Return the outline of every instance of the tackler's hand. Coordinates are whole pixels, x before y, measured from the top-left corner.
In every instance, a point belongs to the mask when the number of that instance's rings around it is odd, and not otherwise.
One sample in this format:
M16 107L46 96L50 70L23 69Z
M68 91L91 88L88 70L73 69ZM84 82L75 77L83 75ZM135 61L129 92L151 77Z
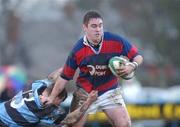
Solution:
M92 90L94 91L91 91L87 99L87 101L90 101L92 103L97 100L98 95L98 91Z
M43 105L50 105L54 104L54 97L49 96L44 99L46 99L43 103Z

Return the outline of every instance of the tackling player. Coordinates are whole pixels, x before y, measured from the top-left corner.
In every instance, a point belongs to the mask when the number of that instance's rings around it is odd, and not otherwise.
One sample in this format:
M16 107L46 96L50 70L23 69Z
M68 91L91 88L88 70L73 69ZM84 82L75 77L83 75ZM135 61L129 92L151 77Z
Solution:
M35 126L40 127L52 127L56 125L60 124L59 127L63 125L69 125L75 123L85 112L93 101L95 101L97 97L97 93L96 91L92 91L90 95L87 98L83 105L80 108L73 112L69 114L65 117L66 114L64 110L60 105L66 98L67 96L67 92L64 88L62 92L61 91L55 99L53 104L46 104L46 99L51 92L55 81L60 74L62 69L58 69L58 70L50 74L47 79L42 80L38 80L32 83L31 89L27 91L21 91L10 100L2 103L0 105L1 112L0 113L0 126L5 127L22 127L20 126L27 127Z

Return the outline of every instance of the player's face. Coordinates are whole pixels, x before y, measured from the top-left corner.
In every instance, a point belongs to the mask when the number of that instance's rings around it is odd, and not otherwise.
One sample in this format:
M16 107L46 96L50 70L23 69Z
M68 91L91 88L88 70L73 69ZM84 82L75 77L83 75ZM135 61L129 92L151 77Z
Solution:
M103 33L103 22L101 18L92 18L92 20L91 18L86 26L84 23L83 28L88 39L89 40L93 41L96 45L96 43L98 44L102 37Z
M54 105L59 106L60 104L60 103L64 100L58 97L57 96L53 102ZM44 105L47 100L47 97L49 96L44 96L40 95L41 103Z

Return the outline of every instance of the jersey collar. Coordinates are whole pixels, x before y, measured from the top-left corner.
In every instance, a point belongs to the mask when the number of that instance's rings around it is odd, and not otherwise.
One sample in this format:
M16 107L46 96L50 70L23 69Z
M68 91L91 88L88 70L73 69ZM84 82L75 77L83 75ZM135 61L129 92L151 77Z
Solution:
M95 48L95 46L94 48L92 43L91 46L88 42L87 37L88 36L84 35L83 40L83 44L90 47L92 51L96 54L99 54L101 50L103 42L104 34L102 37L101 42L99 42L99 47L97 51Z

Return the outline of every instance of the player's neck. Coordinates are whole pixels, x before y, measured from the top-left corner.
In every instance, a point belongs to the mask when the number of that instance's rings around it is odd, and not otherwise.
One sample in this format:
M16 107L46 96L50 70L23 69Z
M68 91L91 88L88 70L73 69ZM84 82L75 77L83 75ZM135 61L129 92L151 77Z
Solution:
M92 46L93 47L99 47L100 43L102 42L102 38L101 37L100 41L97 41L95 42L87 38L87 40L88 44Z

